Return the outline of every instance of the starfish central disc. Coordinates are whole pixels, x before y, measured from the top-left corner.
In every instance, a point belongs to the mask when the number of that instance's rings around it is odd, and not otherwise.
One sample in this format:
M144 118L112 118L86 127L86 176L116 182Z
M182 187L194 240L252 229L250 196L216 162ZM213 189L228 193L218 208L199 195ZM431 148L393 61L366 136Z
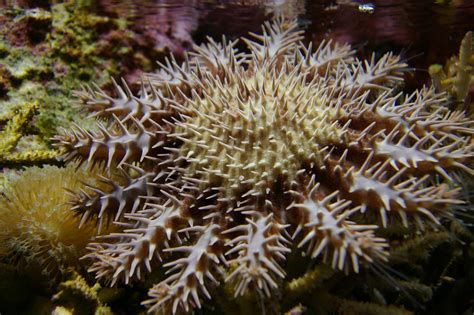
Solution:
M278 179L284 178L285 186L288 186L304 165L321 165L328 146L343 141L344 133L335 118L340 116L339 109L328 101L328 89L321 88L316 80L309 83L305 77L286 70L284 66L277 70L269 65L250 75L245 72L234 74L225 80L212 79L202 98L196 94L189 110L190 118L181 123L177 130L177 137L185 142L178 156L185 157L189 164L187 168L188 176L197 177L210 183L224 188L230 197L245 190L262 195Z

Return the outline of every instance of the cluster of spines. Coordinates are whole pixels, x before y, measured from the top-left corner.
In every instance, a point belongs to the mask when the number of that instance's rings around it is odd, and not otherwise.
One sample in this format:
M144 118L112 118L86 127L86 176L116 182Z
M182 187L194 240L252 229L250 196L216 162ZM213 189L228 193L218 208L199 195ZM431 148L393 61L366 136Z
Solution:
M238 53L236 49L234 48L238 41L238 40L228 42L224 35L221 43L215 42L212 38L208 37L208 45L204 44L201 46L195 46L194 48L195 52L191 52L190 55L195 57L192 61L193 65L198 69L203 65L213 76L217 76L222 78L228 73L237 69L244 60L246 56L242 53Z
M183 219L179 214L178 206L169 201L162 205L155 205L147 210L143 210L138 213L125 215L129 223L122 233L115 233L101 237L105 242L91 244L89 248L90 253L88 257L94 258L94 262L90 269L91 272L96 272L98 278L102 278L111 279L113 285L120 278L127 284L135 276L140 280L142 267L144 265L148 271L151 271L151 264L154 258L162 261L163 251L170 248L170 244L178 244L182 241L177 236L179 229L184 226Z
M321 198L321 183L314 183L314 178L311 178L308 188L309 192L307 196L300 195L302 201L298 203L292 203L287 209L291 212L296 212L301 219L292 238L295 239L299 233L303 233L297 247L302 247L308 244L308 255L315 258L323 254L324 260L328 259L329 254L332 250L332 268L348 271L349 261L345 258L349 257L352 263L352 268L355 272L359 272L359 259L370 263L374 260L386 261L388 255L386 251L388 244L385 239L376 237L374 231L379 227L375 225L359 225L349 220L350 216L360 211L361 206L350 207L352 201L341 199L341 191L335 191Z
M274 23L266 22L262 27L262 34L250 33L257 41L244 38L242 39L251 50L251 61L250 65L256 67L262 66L266 64L271 64L278 67L284 62L285 56L287 56L295 53L296 49L295 43L298 43L302 38L302 31L297 31L297 25L293 22L288 22L281 19Z
M87 162L96 161L106 161L107 168L111 168L114 162L118 160L118 167L125 163L130 163L136 160L142 162L150 154L157 153L166 139L165 135L158 130L153 123L148 125L143 123L132 117L131 123L126 124L114 115L112 121L107 129L101 122L97 124L98 132L86 130L76 125L71 132L56 138L69 153L66 157L66 160L71 160L78 159L82 161L83 157L87 157Z
M328 70L332 68L342 61L348 63L353 62L355 52L348 44L340 45L337 43L333 44L331 40L327 41L322 40L317 49L313 52L312 42L307 47L303 46L298 50L296 52L295 61L300 62L304 65L304 69L309 70L315 75L317 74L324 76Z
M156 73L147 75L150 85L163 92L165 96L170 97L181 92L189 93L198 83L195 76L192 72L192 66L187 55L185 61L180 66L175 59L173 55L172 57L166 59L165 63L159 63L161 69Z
M218 268L220 260L219 255L222 239L219 235L221 227L217 224L211 223L206 226L198 226L186 228L183 232L189 232L198 234L197 239L191 246L181 246L168 249L167 252L179 252L184 253L184 257L168 263L163 267L172 267L167 271L172 274L167 279L159 283L149 290L149 294L151 299L144 302L146 304L153 304L150 311L158 310L161 305L171 304L171 309L173 313L177 312L178 308L188 312L194 307L201 308L201 303L198 293L201 292L208 298L212 298L206 286L208 282L219 284L211 270Z
M333 173L333 180L337 182L345 198L355 201L361 207L361 211L365 212L367 208L379 211L382 225L387 228L387 214L398 214L402 220L403 224L407 227L407 214L416 218L420 215L427 217L431 223L438 224L438 218L449 216L448 205L459 203L454 197L457 190L446 190L444 185L429 186L429 174L418 177L414 175L409 176L409 167L399 167L395 169L390 165L391 159L375 162L374 153L370 152L360 167L351 166L345 169L340 166L340 161L329 167ZM422 222L417 219L418 227L423 228ZM423 208L431 208L428 212ZM440 207L435 206L440 203Z
M218 261L228 261L233 271L223 280L236 282L235 295L244 294L251 286L270 296L285 273L280 264L288 250L288 242L294 241L314 258L321 255L327 260L332 253L332 266L338 269L359 271L359 261L387 260L387 242L375 235L376 224L355 224L349 219L357 213L379 212L383 227L388 225L388 215L397 214L406 227L412 218L421 230L426 223L437 225L441 217L449 216L448 206L459 202L455 197L456 191L432 182L436 173L449 178L448 171L457 168L473 173L464 163L472 157L472 145L467 144L472 131L461 114L436 111L429 113L425 108L436 107L444 98L428 89L403 99L401 94L392 96L392 89L401 82L406 66L398 57L390 53L368 63L357 60L349 46L334 46L323 42L315 52L300 43L301 35L295 22L278 21L264 26L262 35L254 35L258 41L244 40L250 48L250 55L241 54L235 48L236 41L214 43L197 48L192 58L179 65L173 58L166 61L159 73L149 76L149 85L142 84L140 96L133 96L124 82L124 89L115 84L119 98L111 98L98 89L82 92L81 97L87 108L112 121L111 132L100 126L98 134L78 128L72 134L58 138L68 150L70 158L105 161L108 168L139 162L150 175L133 195L140 194L140 204L119 203L109 213L120 221L124 232L102 237L106 242L91 245L88 257L94 260L91 271L113 282L141 277L143 265L149 272L155 260L163 260L167 252L183 252L183 257L167 264L175 273L150 290L151 312L169 304L173 312L200 307L199 293L209 297L207 284L219 282L215 272ZM269 164L260 146L241 149L247 139L241 139L243 127L232 122L235 117L247 121L246 132L260 144L268 136L266 123L289 121L294 128L319 121L319 138L304 134L307 128L300 130L308 142L318 143L303 153L299 147ZM95 197L83 193L78 199L84 204L95 198L105 203L90 213L100 218L111 204L106 202L125 194L128 188L113 185L110 192L93 189ZM271 193L275 183L292 198L283 203ZM284 165L291 154L300 154L301 165ZM256 151L256 161L241 162L251 149ZM332 130L338 130L338 139L328 140ZM143 175L128 182L129 187L144 179ZM310 184L304 188L299 184L309 176ZM291 146L296 142L289 137L283 144ZM247 218L243 224L236 223L241 215ZM292 237L286 237L289 230L295 231ZM261 105L271 98L272 104ZM270 143L267 149L276 152Z
M82 90L75 93L80 100L80 107L92 113L92 116L110 119L114 116L121 117L123 122L131 118L137 119L141 121L149 119L156 121L165 116L169 116L170 110L168 102L163 96L160 90L156 89L152 83L148 80L148 85L142 81L139 96L135 96L131 91L127 83L122 78L122 87L112 78L113 85L117 96L115 98L110 96L98 86L91 87L85 86Z
M240 225L227 230L223 233L230 233L239 232L240 236L232 238L226 245L232 247L225 255L239 254L234 259L229 261L230 266L235 265L235 269L227 276L226 281L233 281L237 283L235 289L235 296L244 294L251 286L260 290L267 296L271 296L271 290L278 288L278 278L283 279L286 273L277 261L285 259L285 253L292 251L286 247L289 242L284 236L286 226L279 223L273 218L273 213L263 217L259 212L251 211L247 211L243 212L252 217L246 219L246 224Z
M145 202L147 197L152 198L157 190L156 185L152 182L154 175L146 172L141 168L129 165L128 168L139 174L135 178L122 169L113 180L104 176L99 176L103 187L97 187L86 184L81 188L79 192L68 191L71 196L70 204L71 210L77 212L81 217L81 226L89 220L98 220L99 234L103 225L107 225L112 221L119 222L125 213L132 214L141 209Z

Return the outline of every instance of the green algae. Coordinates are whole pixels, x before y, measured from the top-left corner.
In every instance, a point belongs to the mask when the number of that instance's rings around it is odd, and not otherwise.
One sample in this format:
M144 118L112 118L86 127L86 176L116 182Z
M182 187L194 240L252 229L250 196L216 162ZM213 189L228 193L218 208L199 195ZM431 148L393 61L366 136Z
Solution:
M151 69L154 63L133 50L133 33L127 30L128 22L123 19L96 15L90 12L92 4L86 1L78 3L70 2L53 5L50 11L42 9L23 9L16 7L11 9L0 11L0 17L6 21L0 29L0 74L0 115L7 115L18 108L34 102L38 103L38 109L24 128L18 128L18 139L16 150L27 153L38 149L53 150L50 138L59 133L60 128L68 128L73 121L83 126L92 126L93 121L75 105L74 91L93 82L101 87L106 87L112 77L120 77L126 70L124 64L128 60L140 61L140 68ZM23 161L19 162L2 159L0 165L19 167L25 163L43 163L47 160ZM4 126L0 125L0 134L5 133ZM12 151L0 147L0 152Z

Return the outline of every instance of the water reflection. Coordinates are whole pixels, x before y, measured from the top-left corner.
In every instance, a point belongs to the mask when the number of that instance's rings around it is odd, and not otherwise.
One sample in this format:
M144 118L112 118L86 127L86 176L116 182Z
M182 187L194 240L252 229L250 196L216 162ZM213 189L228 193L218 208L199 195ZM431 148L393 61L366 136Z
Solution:
M249 31L258 32L263 21L277 14L292 18L298 18L301 24L306 28L307 40L316 42L330 38L339 42L348 42L359 47L362 55L374 50L382 53L389 50L404 53L414 67L426 69L431 63L442 62L455 53L461 39L466 31L474 29L474 0L417 0L377 0L367 1L339 0L335 1L319 0L201 0L132 1L101 0L99 1L82 1L98 14L123 17L130 21L130 28L142 36L141 41L153 41L156 49L169 49L179 56L193 44L203 42L206 36L220 38L224 33L233 38L244 35ZM20 0L3 2L3 6L17 5L30 7L41 6L49 6L53 2Z

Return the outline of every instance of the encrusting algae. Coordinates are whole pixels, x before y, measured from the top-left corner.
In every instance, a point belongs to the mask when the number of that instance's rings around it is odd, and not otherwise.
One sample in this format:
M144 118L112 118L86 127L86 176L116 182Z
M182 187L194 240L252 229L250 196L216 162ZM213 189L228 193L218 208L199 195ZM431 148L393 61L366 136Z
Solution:
M68 1L49 5L36 2L29 5L18 3L0 7L0 167L17 168L54 162L59 152L52 148L50 138L58 133L60 127L70 127L73 120L84 126L91 123L78 109L71 105L72 91L79 89L82 84L89 84L94 80L95 84L106 88L111 76L136 76L138 65L146 70L151 71L156 67L154 60L167 54L166 45L172 40L163 41L166 37L149 39L136 30L131 30L133 21L122 16L111 7L109 12L96 12L97 7L103 6L90 1L82 2ZM27 120L18 121L26 116Z
M122 232L104 236L89 244L87 257L97 278L115 284L147 279L155 270L168 270L149 291L149 312L179 313L202 307L203 299L219 295L216 289L221 284L236 297L246 298L255 291L262 300L280 299L290 262L297 251L309 265L322 260L336 270L364 274L366 265L380 272L390 259L391 240L381 236L379 230L394 227L406 231L405 238L441 228L440 220L454 218L452 207L461 203L451 172L460 171L472 175L471 123L461 111L449 111L441 106L447 99L428 87L408 95L397 91L408 68L396 55L389 53L376 60L358 60L349 46L323 42L316 50L301 43L302 37L295 22L278 20L264 25L262 35L253 34L254 40L244 39L250 53L238 52L233 41L211 42L194 50L181 65L171 59L159 72L145 77L140 94L134 96L124 81L121 87L115 83L116 96L110 96L100 89L88 88L79 94L85 108L101 119L97 133L78 126L55 138L66 152L66 159L103 165L110 174L115 167L124 168L122 183L105 179L106 187L89 187L77 192L72 202L83 223L98 222L99 227L110 221ZM347 307L358 304L361 309L380 310L384 307L346 302Z

